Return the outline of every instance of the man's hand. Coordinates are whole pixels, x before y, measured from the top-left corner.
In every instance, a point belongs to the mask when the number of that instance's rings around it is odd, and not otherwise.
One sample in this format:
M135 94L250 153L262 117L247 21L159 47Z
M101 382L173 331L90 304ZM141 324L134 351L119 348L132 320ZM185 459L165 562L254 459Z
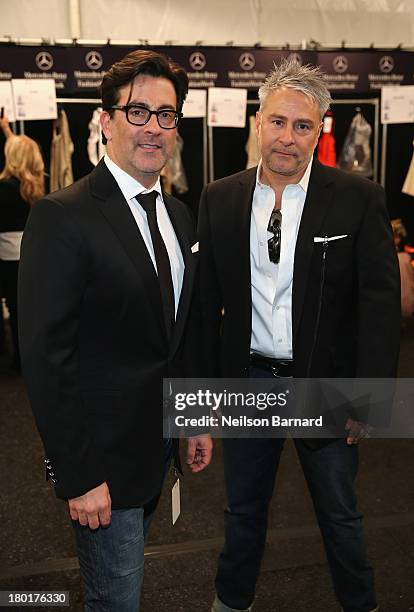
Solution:
M347 445L358 444L361 439L365 438L369 438L373 428L369 425L349 418L345 426L345 430L348 431L347 440Z
M81 496L74 498L68 500L69 509L72 520L78 520L81 526L88 526L92 529L97 529L100 525L104 527L109 526L111 519L111 499L106 481L100 485Z
M192 472L200 472L208 466L212 457L213 442L209 435L188 438L187 457L186 461Z

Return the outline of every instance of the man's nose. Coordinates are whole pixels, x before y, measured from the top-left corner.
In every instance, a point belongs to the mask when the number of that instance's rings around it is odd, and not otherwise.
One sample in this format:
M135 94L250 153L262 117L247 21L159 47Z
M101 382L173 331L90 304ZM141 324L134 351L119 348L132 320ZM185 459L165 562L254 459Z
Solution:
M283 129L279 136L279 138L285 145L292 144L294 141L294 133L293 126L286 124Z
M149 121L143 126L145 131L148 132L154 133L155 132L160 132L162 128L159 126L157 116L153 113L150 117Z

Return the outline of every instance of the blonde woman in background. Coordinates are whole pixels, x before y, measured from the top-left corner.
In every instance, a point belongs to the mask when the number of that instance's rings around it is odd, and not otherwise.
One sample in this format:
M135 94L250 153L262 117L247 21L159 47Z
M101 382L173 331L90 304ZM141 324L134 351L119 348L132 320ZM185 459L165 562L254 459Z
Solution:
M13 369L20 371L20 358L18 342L17 317L17 289L18 267L20 256L20 246L24 228L32 204L44 195L44 164L39 147L35 141L26 136L15 136L11 130L7 118L1 118L0 126L6 138L5 152L5 166L0 175L0 282L10 315L10 322L14 354L12 365Z

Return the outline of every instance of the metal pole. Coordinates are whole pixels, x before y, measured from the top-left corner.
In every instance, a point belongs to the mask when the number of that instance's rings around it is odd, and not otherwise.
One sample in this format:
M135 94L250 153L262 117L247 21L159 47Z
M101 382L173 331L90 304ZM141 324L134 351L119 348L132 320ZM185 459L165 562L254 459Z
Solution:
M387 128L388 128L387 124L383 124L382 138L382 142L381 165L381 184L385 189L386 179L386 173L387 151Z
M213 129L210 125L208 128L208 135L209 157L209 162L210 178L210 182L214 181L214 174L215 176L214 167L214 148Z
M59 97L55 99L57 103L66 103L70 104L73 103L78 104L91 103L99 105L103 104L100 98L61 98Z
M208 182L208 140L207 119L205 116L203 119L203 186L205 187Z
M375 182L378 182L378 164L379 142L379 100L375 99L375 114L374 137L374 151L373 160L374 170L374 174L373 178Z
M73 39L81 39L81 19L80 4L80 0L69 0L69 10L70 32L70 37Z

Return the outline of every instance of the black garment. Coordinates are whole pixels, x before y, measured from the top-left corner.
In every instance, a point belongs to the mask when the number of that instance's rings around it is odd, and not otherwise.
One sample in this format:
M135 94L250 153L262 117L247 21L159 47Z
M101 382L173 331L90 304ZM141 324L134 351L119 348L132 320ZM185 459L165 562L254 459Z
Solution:
M371 181L323 165L314 160L295 249L292 294L292 331L294 377L386 378L395 376L399 350L400 324L400 284L398 264L383 189ZM206 330L204 344L208 354L210 375L230 377L247 376L250 359L252 316L250 257L250 231L252 202L256 179L256 167L207 185L202 195L199 220L201 301ZM314 238L342 236L342 239L330 241L326 247Z
M2 354L6 352L6 340L4 324L3 310L1 306L0 307L0 354ZM4 290L2 284L1 273L0 275L0 301L4 296Z
M29 214L30 208L29 204L23 199L20 193L20 183L16 177L11 178L0 181L0 233L11 232L18 232L23 231ZM8 260L0 261L0 284L10 315L10 322L14 352L13 363L16 369L20 369L20 362L17 319L17 290L18 268L18 261ZM2 316L0 322L2 325Z
M386 378L396 376L400 329L400 285L398 265L382 188L368 180L324 166L314 160L295 247L292 292L292 313L293 376L297 378ZM205 334L203 342L208 358L208 376L216 374L226 377L253 376L249 367L252 326L252 302L250 256L250 231L252 203L258 169L254 168L207 185L201 197L199 230L201 303ZM344 439L335 440L306 438L295 442L301 464L309 486L325 545L337 596L346 612L364 612L375 608L371 569L366 561L365 546L356 505L353 481L357 466L356 448L348 447ZM227 489L226 544L221 557L216 585L219 599L231 607L244 609L252 603L265 538L267 511L278 466L281 444L279 440L239 440L224 440L223 449ZM326 243L319 237L330 237L332 241Z
M164 202L176 234L185 264L185 273L176 320L170 342L166 337L159 283L150 255L130 209L116 181L102 160L90 174L68 187L43 198L33 206L23 238L19 276L19 325L23 371L32 407L53 475L57 496L65 499L79 496L106 481L109 488L114 509L142 506L158 494L163 480L164 460L163 427L163 377L198 376L198 309L192 306L196 277L197 255L190 250L197 239L191 213L186 206L171 196L163 195Z
M0 181L0 233L6 232L23 231L30 211L30 206L22 197L20 193L20 183L16 177L11 178Z
M10 323L14 353L13 360L13 366L18 370L20 370L20 358L18 336L18 329L17 318L18 316L17 293L18 269L19 261L8 261L0 260L0 275L2 286L2 290L10 316Z

